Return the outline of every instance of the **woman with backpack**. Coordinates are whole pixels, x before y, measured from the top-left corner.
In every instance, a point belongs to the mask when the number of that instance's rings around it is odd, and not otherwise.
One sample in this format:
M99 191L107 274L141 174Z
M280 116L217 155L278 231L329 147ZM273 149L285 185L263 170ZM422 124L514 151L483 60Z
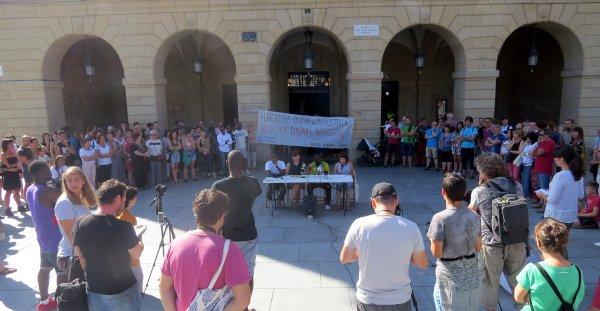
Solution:
M517 302L529 304L521 310L577 310L585 294L585 283L580 269L562 256L567 246L569 231L565 225L557 221L546 218L537 224L534 231L536 244L544 260L537 263L530 263L526 265L516 278L518 282L514 291L514 297Z

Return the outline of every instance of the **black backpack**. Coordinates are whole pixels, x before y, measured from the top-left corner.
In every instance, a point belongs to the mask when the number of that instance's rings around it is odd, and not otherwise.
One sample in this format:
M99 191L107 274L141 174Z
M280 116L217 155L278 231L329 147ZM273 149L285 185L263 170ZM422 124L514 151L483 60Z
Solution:
M580 289L581 283L581 271L579 267L575 266L577 270L578 274L578 282L577 288L573 297L571 303L566 302L559 291L556 285L552 279L545 270L539 263L535 263L535 265L539 271L545 279L561 303L561 305L558 310L561 311L573 311L575 310L574 306ZM531 302L531 297L529 297L531 309L533 311L533 306Z
M529 216L527 203L524 197L519 197L516 193L516 184L512 179L508 179L509 183L509 189L504 189L492 179L485 184L486 191L491 205L491 224L484 220L485 224L492 233L495 241L503 245L510 245L524 242L527 243L529 238Z

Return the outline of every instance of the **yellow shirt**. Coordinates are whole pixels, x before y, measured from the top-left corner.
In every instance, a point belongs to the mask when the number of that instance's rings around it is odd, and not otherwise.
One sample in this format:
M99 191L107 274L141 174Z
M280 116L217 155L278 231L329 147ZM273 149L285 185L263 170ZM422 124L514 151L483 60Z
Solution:
M138 225L137 224L137 220L136 218L130 211L125 209L118 214L116 218L130 223L134 226ZM131 266L134 267L139 267L140 263L139 259L132 259L131 262Z
M309 175L317 175L317 169L319 165L321 165L323 170L323 173L328 173L330 172L328 163L324 161L322 161L319 163L314 162L310 163L308 170L309 170Z

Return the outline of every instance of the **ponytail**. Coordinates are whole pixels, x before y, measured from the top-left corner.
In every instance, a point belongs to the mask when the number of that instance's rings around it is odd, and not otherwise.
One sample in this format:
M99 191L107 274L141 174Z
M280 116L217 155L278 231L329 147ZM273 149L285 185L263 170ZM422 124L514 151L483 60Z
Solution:
M559 147L554 151L553 156L555 158L561 158L567 163L572 174L575 180L575 181L579 181L585 174L583 166L583 161L582 157L578 154L572 146L568 145L564 145Z

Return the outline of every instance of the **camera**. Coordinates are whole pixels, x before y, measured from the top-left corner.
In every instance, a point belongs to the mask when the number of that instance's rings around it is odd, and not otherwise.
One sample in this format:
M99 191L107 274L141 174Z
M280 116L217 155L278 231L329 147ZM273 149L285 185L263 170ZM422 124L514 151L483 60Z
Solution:
M157 196L158 196L162 197L166 191L167 190L167 186L162 184L157 184L159 185L156 185L155 189Z

